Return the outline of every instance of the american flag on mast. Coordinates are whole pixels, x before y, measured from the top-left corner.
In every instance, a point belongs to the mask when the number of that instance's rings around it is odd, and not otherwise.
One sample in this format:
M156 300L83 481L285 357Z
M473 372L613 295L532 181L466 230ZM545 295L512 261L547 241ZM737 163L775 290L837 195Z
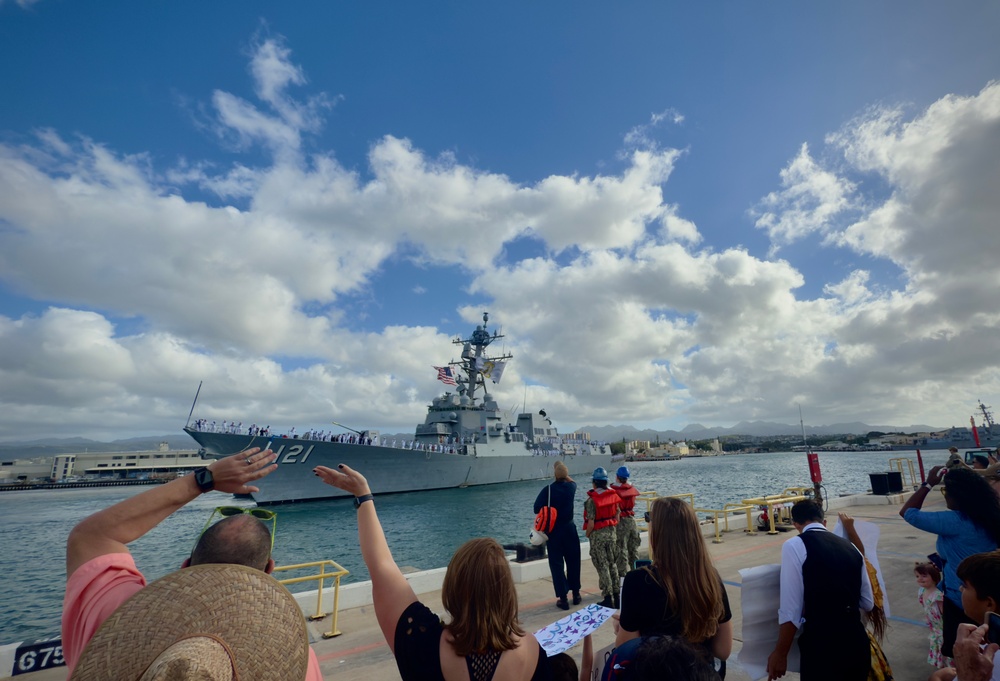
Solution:
M433 366L433 368L437 370L437 379L447 385L457 386L456 375L455 370L450 367L443 367Z

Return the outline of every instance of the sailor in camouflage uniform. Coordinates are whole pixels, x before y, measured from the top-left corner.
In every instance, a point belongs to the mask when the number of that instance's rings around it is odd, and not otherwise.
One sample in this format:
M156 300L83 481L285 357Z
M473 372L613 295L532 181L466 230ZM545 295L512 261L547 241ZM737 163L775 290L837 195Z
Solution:
M635 567L635 563L638 558L638 551L640 544L640 535L636 525L634 508L636 498L639 494L638 490L628 482L630 475L629 469L623 465L618 468L616 472L617 484L611 484L611 489L615 491L621 499L619 523L616 527L619 577L623 577Z
M608 488L608 474L602 466L594 470L592 481L593 488L587 492L588 497L585 502L584 525L586 535L590 542L590 555L599 578L599 584L603 597L600 606L618 609L619 605L619 583L616 526L618 522L620 498L613 490Z

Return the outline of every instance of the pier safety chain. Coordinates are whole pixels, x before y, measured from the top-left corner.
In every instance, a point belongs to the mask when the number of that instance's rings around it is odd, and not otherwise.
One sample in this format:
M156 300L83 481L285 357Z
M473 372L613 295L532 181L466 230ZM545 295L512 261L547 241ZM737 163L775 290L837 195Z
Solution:
M322 638L327 639L338 636L342 633L338 628L339 598L340 578L350 574L348 570L331 560L322 560L285 566L275 567L273 572L285 571L319 567L319 574L277 580L282 584L286 585L318 580L316 613L307 617L311 620L321 620L327 615L322 610L323 594L325 579L334 579L334 590L331 625L330 631L322 633ZM334 572L326 572L326 566L332 567Z

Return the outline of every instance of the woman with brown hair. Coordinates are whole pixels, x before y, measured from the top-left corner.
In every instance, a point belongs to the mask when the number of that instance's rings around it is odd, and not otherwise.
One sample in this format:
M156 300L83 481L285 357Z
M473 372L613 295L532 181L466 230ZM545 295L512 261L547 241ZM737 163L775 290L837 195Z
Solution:
M468 541L457 550L448 565L442 588L442 602L451 619L447 625L421 603L393 559L377 515L370 488L364 476L343 464L335 470L322 466L316 467L313 472L328 484L353 494L358 512L358 529L361 552L371 578L374 609L380 628L395 658L403 681L419 680L446 681L487 681L493 678L520 680L548 679L550 674L546 655L533 636L525 632L519 623L517 595L507 559L501 546L493 539L481 538Z
M629 572L624 579L621 597L620 627L616 639L616 646L638 636L665 635L682 637L700 649L708 661L713 657L725 661L731 653L733 638L729 600L720 576L713 566L695 514L690 505L676 498L659 498L652 503L648 520L650 553L652 565Z

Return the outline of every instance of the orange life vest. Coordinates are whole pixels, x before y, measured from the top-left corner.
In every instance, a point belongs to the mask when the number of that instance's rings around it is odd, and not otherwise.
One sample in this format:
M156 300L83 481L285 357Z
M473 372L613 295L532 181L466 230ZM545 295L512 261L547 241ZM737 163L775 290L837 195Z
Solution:
M605 527L617 525L618 521L617 516L619 505L621 500L612 488L598 494L598 490L590 489L587 493L593 501L595 506L594 530L601 529ZM586 509L584 516L585 523L588 520L586 516Z
M612 484L611 488L617 493L621 500L620 507L620 513L622 517L634 517L634 512L635 498L639 495L639 491L633 486L627 483L620 485Z

